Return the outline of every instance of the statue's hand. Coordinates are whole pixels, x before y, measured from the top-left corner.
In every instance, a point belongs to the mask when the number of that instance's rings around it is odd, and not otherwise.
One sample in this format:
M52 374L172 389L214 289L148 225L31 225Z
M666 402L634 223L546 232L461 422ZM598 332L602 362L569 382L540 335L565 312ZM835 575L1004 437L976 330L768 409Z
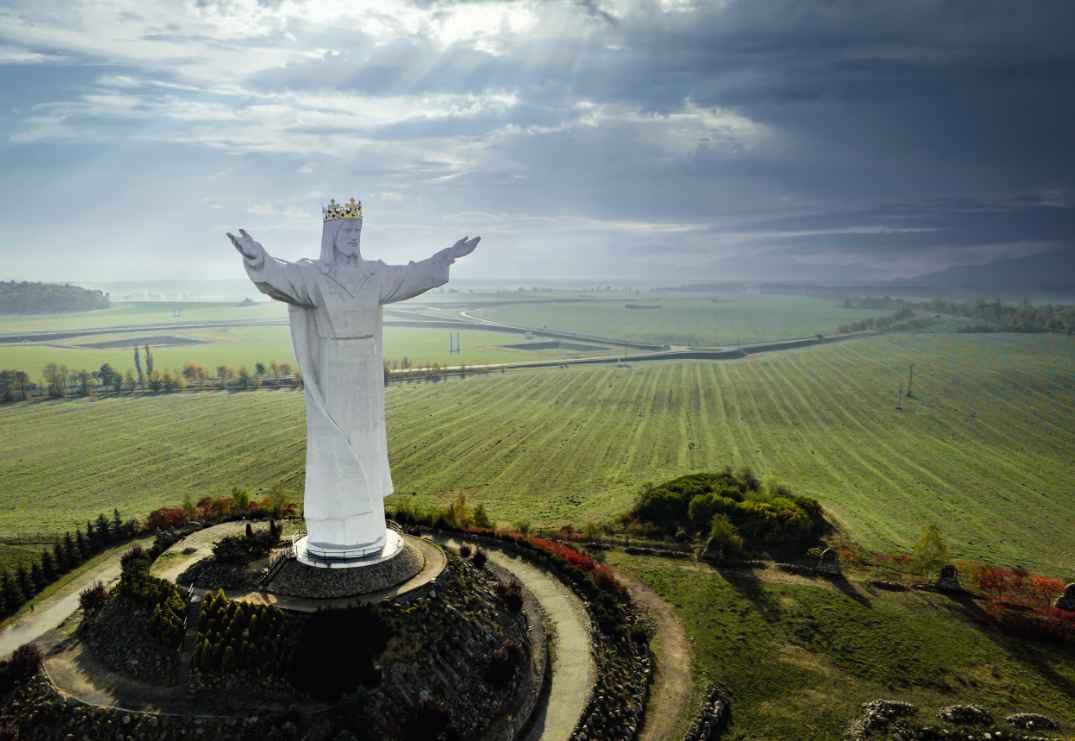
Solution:
M227 234L237 251L247 258L253 260L263 253L263 249L261 245L253 240L253 239L244 229L239 229L241 237L236 237L230 233Z
M474 250L481 238L477 237L469 240L466 236L457 242L453 247L449 248L449 254L454 258L458 258L470 254Z

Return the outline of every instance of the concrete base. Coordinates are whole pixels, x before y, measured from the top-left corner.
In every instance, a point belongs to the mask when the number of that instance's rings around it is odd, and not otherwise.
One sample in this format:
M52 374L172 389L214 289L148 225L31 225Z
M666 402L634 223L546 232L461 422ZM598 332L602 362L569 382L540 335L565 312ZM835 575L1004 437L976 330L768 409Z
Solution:
M385 539L385 544L379 549L371 552L367 549L359 551L340 550L320 548L309 543L307 536L296 542L296 555L299 562L308 566L333 569L366 567L384 563L394 558L403 550L403 535L391 529L387 529Z

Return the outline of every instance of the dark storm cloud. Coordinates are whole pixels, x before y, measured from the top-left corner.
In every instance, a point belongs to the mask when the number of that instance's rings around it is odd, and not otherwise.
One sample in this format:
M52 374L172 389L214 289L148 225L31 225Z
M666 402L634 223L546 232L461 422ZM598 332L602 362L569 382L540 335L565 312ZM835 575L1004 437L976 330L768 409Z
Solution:
M299 13L227 34L209 24L155 22L138 39L177 55L172 63L100 68L106 57L62 51L80 63L5 66L0 81L1 162L32 162L33 155L82 135L117 149L143 137L221 149L266 173L251 190L286 171L354 173L347 137L376 145L376 161L362 159L359 168L371 190L408 189L408 197L443 211L520 214L554 223L578 247L571 254L585 270L601 271L588 256L611 244L637 260L714 253L707 265L722 272L737 259L761 271L763 255L786 262L831 258L859 277L925 268L1040 248L1075 246L1075 94L1075 17L1070 0L1038 2L733 2L724 6L697 4L668 12L655 2L550 1L537 7L534 32L487 32L482 38L437 33L438 23L460 11L533 10L532 3L480 4L466 0L411 3L429 21L382 37L372 25L360 31ZM268 60L221 86L208 74L186 89L189 68L210 64L209 55L239 52ZM346 11L403 29L395 5ZM200 2L208 17L246 12L240 3ZM115 86L97 79L105 74L133 78ZM26 12L39 23L52 16L35 6ZM263 2L261 8L282 13L287 4ZM562 227L557 219L577 219L587 227ZM348 97L362 101L349 109L338 102ZM381 101L383 115L365 117Z

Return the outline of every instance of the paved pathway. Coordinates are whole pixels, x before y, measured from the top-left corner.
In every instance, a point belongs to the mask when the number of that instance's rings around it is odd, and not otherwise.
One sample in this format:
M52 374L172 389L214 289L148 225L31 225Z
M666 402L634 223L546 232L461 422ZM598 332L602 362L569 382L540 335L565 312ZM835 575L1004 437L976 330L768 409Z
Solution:
M490 560L511 573L535 595L555 633L551 684L547 702L535 711L532 729L524 741L564 741L570 737L584 709L596 683L596 667L590 652L591 625L584 608L575 595L551 574L512 554L483 544ZM437 537L435 541L457 548L463 543L452 538Z
M0 634L0 659L6 658L19 646L39 638L47 632L56 628L68 617L78 609L79 593L97 579L102 581L107 587L119 579L120 571L120 560L125 548L76 577L56 592L38 603L33 611L24 614ZM146 545L150 541L135 541Z

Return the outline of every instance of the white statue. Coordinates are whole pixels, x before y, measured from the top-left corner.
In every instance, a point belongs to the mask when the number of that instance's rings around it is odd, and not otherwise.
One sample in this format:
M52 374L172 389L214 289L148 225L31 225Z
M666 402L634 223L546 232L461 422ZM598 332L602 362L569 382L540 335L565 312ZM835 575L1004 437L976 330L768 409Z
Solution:
M304 513L308 532L306 547L320 558L341 559L377 553L387 543L383 499L394 491L387 457L384 399L382 305L408 299L448 282L450 264L473 251L481 237L463 240L423 261L398 267L364 260L359 252L363 209L353 199L347 204L324 207L320 260L289 263L272 257L242 229L239 237L228 235L236 249L242 254L247 274L261 292L288 304L292 347L305 384L308 433Z

